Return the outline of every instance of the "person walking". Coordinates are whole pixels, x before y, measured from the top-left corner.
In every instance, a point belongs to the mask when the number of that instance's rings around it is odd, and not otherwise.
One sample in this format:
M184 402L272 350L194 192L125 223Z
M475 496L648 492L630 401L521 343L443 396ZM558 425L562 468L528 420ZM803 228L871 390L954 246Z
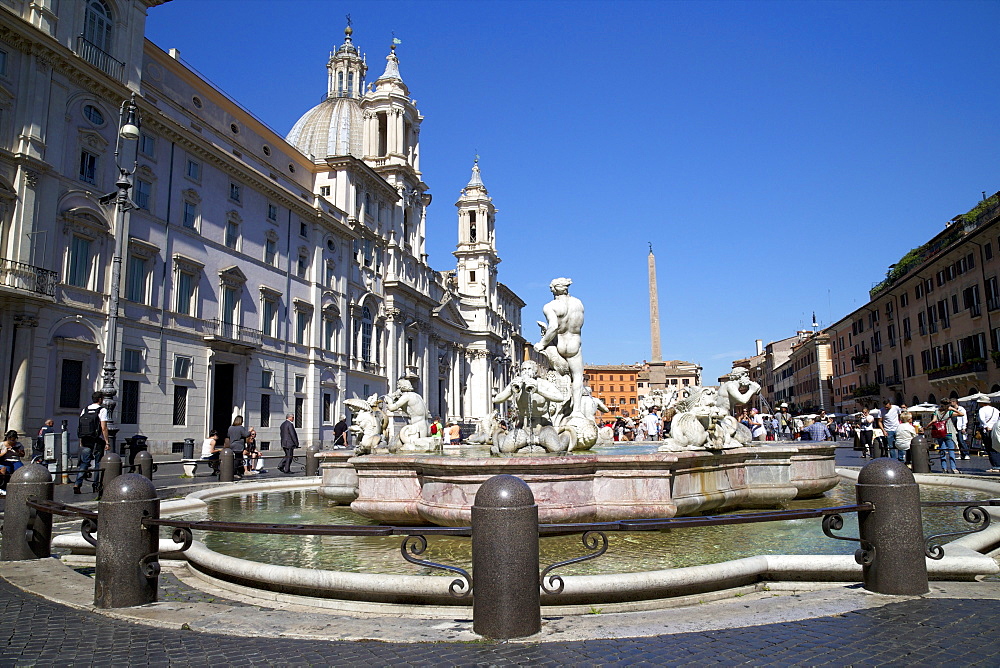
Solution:
M860 442L863 452L863 458L869 458L873 456L872 449L874 433L874 426L875 418L870 414L870 410L867 406L862 409L862 413L859 419L859 432Z
M1000 452L998 452L998 436L996 428L1000 423L1000 410L991 405L991 398L985 395L981 395L976 399L979 406L977 415L981 428L983 446L987 453L990 463L989 472L1000 472Z
M655 412L654 409L650 409L646 416L645 415L641 423L646 435L645 440L654 441L659 440L660 419Z
M775 417L778 424L777 430L779 435L783 437L791 438L793 430L793 421L788 409L788 404L783 402L780 406L779 412Z
M903 460L894 452L896 449L895 439L900 423L899 417L902 411L899 406L893 404L891 400L885 399L883 407L882 420L882 424L885 434L887 453L887 457Z
M944 399L940 403L933 416L934 423L944 423L943 431L936 430L932 435L938 442L941 453L941 466L944 473L957 473L957 466L955 456L955 437L957 430L955 423L956 412L952 408L950 400Z
M109 420L108 410L101 404L104 395L100 392L93 392L92 397L92 403L81 412L78 428L78 437L80 441L79 463L78 474L74 484L74 494L80 494L84 478L91 466L96 470L104 451L108 449L109 438L107 425Z
M278 468L279 471L288 474L292 474L290 467L292 463L294 450L299 446L299 441L296 429L294 423L294 414L289 413L280 427L280 443L284 453L284 457Z
M226 441L227 445L231 448L234 456L234 475L242 480L244 468L244 461L243 452L246 447L246 440L249 435L249 431L243 426L243 417L238 415L234 419L233 423L228 429Z
M970 460L969 447L965 439L965 433L968 426L968 420L966 412L960 405L957 399L951 399L951 407L955 414L954 420L956 428L956 439L959 453L958 458L965 460Z

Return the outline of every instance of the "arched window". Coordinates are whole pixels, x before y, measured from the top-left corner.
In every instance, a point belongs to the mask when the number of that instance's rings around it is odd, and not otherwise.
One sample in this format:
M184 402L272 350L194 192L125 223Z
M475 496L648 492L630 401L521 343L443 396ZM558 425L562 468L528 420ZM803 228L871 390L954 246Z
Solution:
M936 404L937 402L936 396L932 393L928 395L928 398L927 402L931 404Z
M347 91L348 97L353 97L354 79L354 75L351 71L348 75L348 84Z
M84 38L103 51L111 52L111 42L113 19L110 8L103 0L87 0L87 5L84 30Z
M362 356L362 361L371 362L372 345L373 319L370 309L366 306L362 310L361 346Z
M343 76L343 72L338 72L338 96L343 96L344 86Z

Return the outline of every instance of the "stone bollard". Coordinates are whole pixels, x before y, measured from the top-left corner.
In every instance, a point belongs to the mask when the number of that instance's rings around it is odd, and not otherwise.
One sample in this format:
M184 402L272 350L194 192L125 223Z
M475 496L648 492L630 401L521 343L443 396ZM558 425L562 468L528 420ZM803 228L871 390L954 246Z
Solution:
M101 474L102 489L106 487L113 479L121 475L122 471L123 463L120 455L113 451L106 451L101 461L101 465L102 475Z
M103 497L98 505L98 535L96 555L95 590L95 606L99 608L115 608L135 606L155 602L157 598L159 563L155 562L159 539L159 527L146 527L141 524L143 517L159 518L159 503L153 483L142 475L132 473L119 476L106 485ZM147 563L144 558L152 554L152 561Z
M219 478L220 482L234 482L235 459L235 455L232 449L228 447L224 447L220 452L219 463Z
M135 457L134 462L136 468L136 472L150 480L152 480L153 474L153 459L151 454L147 451L143 450L138 452Z
M881 458L868 463L860 472L856 486L857 503L873 503L875 511L863 511L859 513L860 538L875 547L873 564L863 567L863 584L866 589L880 594L917 595L929 592L919 492L918 486L906 465L893 459Z
M931 473L931 468L929 462L929 456L926 436L917 434L911 441L910 454L912 469L912 473Z
M52 514L29 509L26 504L28 500L43 501L52 501L54 484L47 467L39 464L27 464L13 473L8 483L0 550L0 561L12 561L45 558L51 555Z
M472 509L472 546L474 587L473 596L473 631L488 638L501 640L529 636L539 632L541 628L539 577L538 509L529 486L519 478L504 474L491 477L479 487Z
M310 446L306 451L305 456L306 460L305 467L305 476L314 476L318 475L319 461L315 456L321 451L316 446Z

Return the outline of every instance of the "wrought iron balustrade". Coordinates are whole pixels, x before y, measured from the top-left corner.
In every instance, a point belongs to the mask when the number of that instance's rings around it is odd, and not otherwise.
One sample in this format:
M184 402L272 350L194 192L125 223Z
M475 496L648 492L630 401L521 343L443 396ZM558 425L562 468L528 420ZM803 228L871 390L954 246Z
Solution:
M985 360L974 360L964 362L951 366L935 370L928 373L928 380L938 380L955 376L986 372L987 366Z
M124 73L125 63L116 59L92 42L86 39L83 35L79 35L77 41L77 47L76 52L80 57L96 67L108 75L120 81L124 81Z
M7 287L19 289L54 297L56 286L58 282L58 274L53 271L0 257L0 285Z
M260 346L262 339L262 334L261 330L243 326L217 319L210 320L211 328L210 336L217 338L254 346Z
M868 352L863 354L851 356L852 363L857 366L861 366L870 364L870 356Z

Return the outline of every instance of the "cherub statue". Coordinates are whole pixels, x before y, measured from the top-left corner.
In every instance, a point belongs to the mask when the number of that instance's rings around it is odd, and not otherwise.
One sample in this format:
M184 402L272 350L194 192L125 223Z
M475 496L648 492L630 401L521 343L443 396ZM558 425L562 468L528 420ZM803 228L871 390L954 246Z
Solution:
M369 400L358 398L354 398L345 400L345 404L354 414L353 420L349 430L356 434L355 455L373 454L378 446L383 445L383 428L382 421L375 413Z

